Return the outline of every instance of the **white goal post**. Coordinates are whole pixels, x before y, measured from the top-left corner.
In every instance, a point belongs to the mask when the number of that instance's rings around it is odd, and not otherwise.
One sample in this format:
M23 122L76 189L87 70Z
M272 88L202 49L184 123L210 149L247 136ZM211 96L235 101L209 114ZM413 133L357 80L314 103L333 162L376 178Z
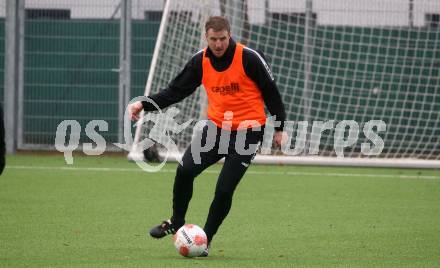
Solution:
M274 75L285 106L288 120L294 122L291 136L299 138L299 122L308 122L305 149L297 155L287 155L279 150L271 150L271 154L258 155L253 162L317 165L333 165L440 168L440 0L391 0L387 1L339 0L330 1L324 0L166 0L160 28L144 95L157 92L166 87L194 54L206 45L203 39L205 20L212 15L224 15L231 21L232 36L235 40L264 53ZM193 94L175 106L180 110L179 121L196 120L205 118L206 99L204 89L200 88ZM363 149L364 144L376 145L363 129L369 121L381 121L386 125L386 129L372 128L384 145L378 155L365 155ZM189 127L185 131L173 136L179 150L170 154L177 158L189 144L193 134L193 128ZM138 159L143 157L138 145L145 131L140 125L136 131L132 150L128 156L132 159ZM320 137L318 150L310 154L310 143L314 136L315 122L332 126L319 132ZM355 122L358 128L357 132L345 124L342 133L337 130L338 122ZM335 149L338 134L344 140L343 157ZM356 140L350 140L350 134L355 135ZM290 148L296 146L294 137Z

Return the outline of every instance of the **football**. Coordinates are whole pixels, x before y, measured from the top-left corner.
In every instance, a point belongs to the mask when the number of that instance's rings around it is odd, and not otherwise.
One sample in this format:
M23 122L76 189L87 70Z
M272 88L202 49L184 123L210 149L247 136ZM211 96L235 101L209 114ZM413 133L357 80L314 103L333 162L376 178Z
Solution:
M201 255L207 246L207 236L202 228L194 224L186 224L180 228L173 237L174 245L179 253L183 256L188 257L196 257Z

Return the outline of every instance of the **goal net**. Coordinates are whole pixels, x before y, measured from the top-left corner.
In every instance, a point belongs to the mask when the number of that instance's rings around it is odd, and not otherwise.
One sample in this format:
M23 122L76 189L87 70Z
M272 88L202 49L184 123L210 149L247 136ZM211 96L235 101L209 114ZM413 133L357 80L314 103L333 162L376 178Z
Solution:
M264 54L274 76L286 108L287 118L291 123L288 130L291 141L290 147L283 151L272 148L257 156L256 161L276 163L297 163L359 165L440 167L440 0L390 0L386 1L340 0L331 1L323 0L167 0L145 91L146 96L164 88L182 69L191 56L205 46L204 35L204 23L210 15L224 15L230 20L234 39ZM205 118L206 100L204 89L200 88L182 102L174 106L180 110L178 121L197 120ZM195 131L191 126L173 136L180 154L188 146ZM148 131L140 126L136 131L131 157L141 154L138 143Z

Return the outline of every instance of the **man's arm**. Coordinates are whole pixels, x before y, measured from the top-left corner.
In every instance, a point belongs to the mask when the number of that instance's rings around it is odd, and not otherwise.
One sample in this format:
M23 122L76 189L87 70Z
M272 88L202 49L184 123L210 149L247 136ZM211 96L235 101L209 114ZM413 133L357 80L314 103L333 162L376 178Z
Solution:
M203 51L198 51L185 66L183 70L171 81L168 87L155 94L149 96L161 109L165 108L182 100L190 95L200 86L202 78L202 63ZM151 103L147 102L142 102L143 109L146 111L152 111L157 109Z
M171 81L168 87L155 94L149 96L159 107L161 109L165 108L182 100L193 93L201 83L202 77L202 63L203 51L198 51L185 66L183 70ZM157 108L151 103L146 101L142 102L138 101L133 103L128 106L129 113L132 120L139 120L139 114L142 110L149 111L153 111Z
M280 126L274 127L278 131L282 131L286 117L285 109L278 89L273 76L261 52L260 53L254 50L247 48L245 48L243 52L243 64L246 75L250 77L257 85L261 91L265 103L271 115L275 115L277 121L281 122Z

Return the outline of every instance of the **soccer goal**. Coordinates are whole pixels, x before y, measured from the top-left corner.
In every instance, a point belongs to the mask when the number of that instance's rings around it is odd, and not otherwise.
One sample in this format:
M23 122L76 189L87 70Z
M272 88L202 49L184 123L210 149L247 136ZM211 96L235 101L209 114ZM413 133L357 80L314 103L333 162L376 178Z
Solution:
M159 33L145 90L145 95L154 93L165 87L192 55L204 47L204 23L210 15L224 15L231 21L232 36L235 40L264 53L274 75L285 105L288 120L292 122L289 129L292 142L289 155L278 149L265 150L255 158L255 162L276 163L375 166L426 167L440 167L440 1L434 0L415 1L409 0L372 1L354 0L288 0L166 0ZM205 119L206 100L204 89L200 89L176 106L181 111L177 118L181 121ZM174 155L181 153L190 143L195 130L190 127L173 137L179 149ZM137 158L141 156L138 144L146 131L140 126L136 131L130 158ZM375 147L380 151L367 153L362 149ZM304 145L304 150L291 150L300 143ZM373 139L364 130L369 127L373 134ZM372 126L371 122L381 122Z

